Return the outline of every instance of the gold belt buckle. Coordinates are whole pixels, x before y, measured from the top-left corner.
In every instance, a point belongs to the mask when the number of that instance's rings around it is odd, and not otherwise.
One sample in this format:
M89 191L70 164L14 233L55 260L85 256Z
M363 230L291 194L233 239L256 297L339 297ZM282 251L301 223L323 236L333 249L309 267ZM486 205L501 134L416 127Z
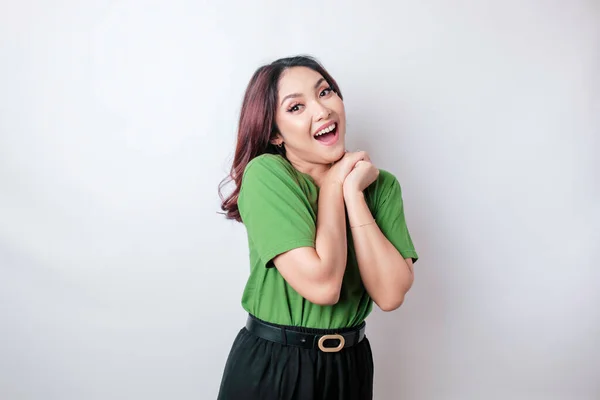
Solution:
M328 334L320 337L318 341L318 346L321 351L326 352L337 352L341 351L344 347L345 343L345 340L343 336L339 334ZM339 345L336 347L325 347L324 344L325 340L329 340L327 339L335 339L339 340Z

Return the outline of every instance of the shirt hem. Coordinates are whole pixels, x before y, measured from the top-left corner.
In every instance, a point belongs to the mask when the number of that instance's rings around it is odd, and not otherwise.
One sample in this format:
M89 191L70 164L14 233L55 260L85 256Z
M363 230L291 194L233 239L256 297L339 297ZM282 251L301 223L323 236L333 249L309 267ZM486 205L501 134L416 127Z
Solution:
M265 266L266 266L277 256L288 251L298 248L303 247L308 247L315 248L315 244L313 240L305 239L300 240L296 240L284 243L276 247L265 253L261 258Z

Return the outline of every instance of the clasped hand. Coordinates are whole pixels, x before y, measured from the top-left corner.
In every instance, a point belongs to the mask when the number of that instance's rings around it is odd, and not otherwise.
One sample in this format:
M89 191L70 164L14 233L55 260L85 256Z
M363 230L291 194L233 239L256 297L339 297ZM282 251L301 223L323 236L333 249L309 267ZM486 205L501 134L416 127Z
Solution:
M379 174L379 169L373 165L367 153L362 150L357 152L346 152L342 158L334 164L328 172L327 179L343 185L344 197L356 193L360 193L376 180Z

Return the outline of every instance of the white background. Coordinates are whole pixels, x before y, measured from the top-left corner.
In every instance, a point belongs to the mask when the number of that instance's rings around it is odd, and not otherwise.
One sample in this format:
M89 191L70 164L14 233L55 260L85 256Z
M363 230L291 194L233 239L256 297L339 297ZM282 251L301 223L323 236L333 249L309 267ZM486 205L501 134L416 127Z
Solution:
M317 56L340 83L347 107L349 148L368 150L376 164L395 173L403 186L407 220L421 258L416 267L416 281L403 306L393 313L374 312L367 322L376 364L375 399L430 400L556 400L600 399L600 339L600 211L600 5L598 1L485 0L372 2L369 6L338 2L235 1L206 3L201 1L2 1L0 8L0 392L1 400L215 399L230 344L246 319L239 302L248 271L245 229L219 215L218 184L227 172L233 154L237 118L245 85L259 64L303 52Z

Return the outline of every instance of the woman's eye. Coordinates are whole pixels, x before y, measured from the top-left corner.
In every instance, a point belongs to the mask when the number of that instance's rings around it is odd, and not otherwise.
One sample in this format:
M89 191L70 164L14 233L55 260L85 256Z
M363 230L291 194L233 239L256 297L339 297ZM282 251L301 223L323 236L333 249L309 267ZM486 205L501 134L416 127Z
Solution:
M332 87L329 87L325 89L320 93L321 98L322 97L323 97L327 95L333 91Z
M295 112L299 111L300 107L300 104L296 104L294 105L289 108L288 107L288 112Z

